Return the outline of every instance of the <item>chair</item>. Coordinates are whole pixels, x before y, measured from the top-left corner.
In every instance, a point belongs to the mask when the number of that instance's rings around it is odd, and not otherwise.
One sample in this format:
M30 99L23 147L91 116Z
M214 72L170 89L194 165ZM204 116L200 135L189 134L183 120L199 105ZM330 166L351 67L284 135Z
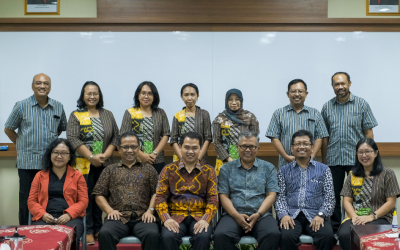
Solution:
M83 225L84 229L82 239L81 237L82 246L82 250L86 250L87 249L86 240L86 214L83 218ZM28 217L28 225L31 225L32 223L32 217L31 213L27 213L29 214ZM79 240L77 237L76 242L79 242ZM78 246L78 249L80 249L80 246Z

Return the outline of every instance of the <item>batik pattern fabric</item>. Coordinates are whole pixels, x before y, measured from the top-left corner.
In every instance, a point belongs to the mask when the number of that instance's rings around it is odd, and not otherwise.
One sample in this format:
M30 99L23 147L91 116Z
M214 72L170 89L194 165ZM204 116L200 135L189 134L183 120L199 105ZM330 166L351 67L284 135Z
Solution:
M159 176L159 180L156 192L156 209L160 217L163 222L171 218L180 223L188 216L192 216L197 221L204 219L209 223L216 213L218 206L217 176L213 167L207 164L203 165L198 162L190 174L186 169L182 160L166 165Z
M101 154L103 149L104 131L104 129L100 118L90 118L92 123L93 131L93 154L95 155L97 154Z
M177 112L174 117L177 119L178 123L178 135L177 142L179 146L180 144L180 140L182 135L188 132L195 132L195 117L186 117L185 110L184 108L184 110ZM179 161L179 160L178 156L174 153L173 157L173 161Z
M153 152L154 134L154 127L153 118L151 117L145 117L143 120L143 140L141 149L143 153L150 154Z

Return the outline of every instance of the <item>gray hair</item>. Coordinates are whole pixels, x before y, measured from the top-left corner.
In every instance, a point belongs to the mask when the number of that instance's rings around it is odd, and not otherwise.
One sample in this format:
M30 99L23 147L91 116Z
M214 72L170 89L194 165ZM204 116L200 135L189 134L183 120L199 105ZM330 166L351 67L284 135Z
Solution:
M257 146L259 145L260 137L259 139L258 133L251 131L244 131L240 133L239 136L239 143L241 140L241 138L250 138L255 137L257 140Z

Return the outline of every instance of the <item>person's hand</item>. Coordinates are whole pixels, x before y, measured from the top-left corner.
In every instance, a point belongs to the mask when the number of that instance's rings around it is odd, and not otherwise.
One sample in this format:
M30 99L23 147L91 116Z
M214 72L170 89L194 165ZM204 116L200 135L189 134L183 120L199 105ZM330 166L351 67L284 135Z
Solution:
M117 210L112 210L112 211L108 213L107 218L109 220L120 220L120 216L122 216L122 214Z
M42 217L42 221L48 224L55 224L56 222L55 218L51 215L49 213L45 213Z
M169 219L164 222L164 226L170 231L173 231L175 233L179 233L179 225L176 221L172 219Z
M324 218L323 218L319 216L315 216L310 225L310 226L314 232L317 232L320 228L321 226L324 227Z
M156 219L151 210L149 209L143 214L142 219L142 221L145 223L151 223L156 221Z
M280 228L285 228L283 229L289 230L290 226L293 230L294 229L295 223L293 219L288 215L285 215L281 220L280 224Z
M353 219L353 224L356 225L365 225L365 224L370 222L374 220L375 218L373 214L369 214L371 215L359 216L358 215L354 221Z
M156 159L157 155L153 153L151 153L150 155L149 153L150 158L154 160Z
M209 225L210 224L205 221L206 220L201 220L197 222L194 226L193 231L194 229L194 234L201 233L203 230L204 229L206 233Z
M234 160L230 157L229 156L226 160L228 161L226 162L230 162Z
M103 162L104 164L104 160L103 160L99 157L103 156L103 154L99 154L97 155L93 155L93 157L90 161L90 163L96 167L98 167L102 166Z
M240 214L235 218L234 218L235 220L239 225L240 226L245 230L247 230L250 226L250 225L247 221L247 220L249 217L248 215L244 214Z
M58 223L56 224L63 225L69 221L71 220L71 216L67 213L65 214L64 214L58 218L56 222Z
M294 156L286 155L284 158L285 161L289 163L294 161L295 159L295 157Z
M150 154L143 153L140 157L140 158L143 163L154 164L155 157L154 159L152 158L151 158Z
M249 228L244 232L246 233L250 231L251 231L255 224L261 216L259 213L254 213L256 214L252 214L249 218L246 219L249 224Z

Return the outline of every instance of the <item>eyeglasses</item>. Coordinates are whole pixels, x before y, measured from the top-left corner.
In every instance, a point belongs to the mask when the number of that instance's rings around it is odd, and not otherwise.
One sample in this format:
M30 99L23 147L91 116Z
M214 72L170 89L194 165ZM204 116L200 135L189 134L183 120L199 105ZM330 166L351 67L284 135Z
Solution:
M247 149L251 150L255 150L258 146L250 145L237 145L243 150L247 150Z
M93 97L91 96L96 97L100 95L97 93L87 93L89 94L85 94L85 96L89 97Z
M296 143L298 144L294 144L291 146L298 147L302 147L306 148L310 146L312 144L310 143L302 143L304 144L300 143Z
M153 97L153 93L151 92L146 92L148 93L144 92L142 92L139 94L143 97L147 96L148 97Z
M56 157L61 156L63 158L69 155L71 153L63 152L52 152L52 155Z
M135 150L140 146L138 145L123 145L125 146L120 146L124 151L128 151L130 149Z
M363 152L361 151L357 151L357 155L359 156L363 156L363 155L367 156L371 155L374 151L367 151Z
M305 94L306 91L304 90L290 90L289 93L294 95L295 94L297 93L301 95Z

